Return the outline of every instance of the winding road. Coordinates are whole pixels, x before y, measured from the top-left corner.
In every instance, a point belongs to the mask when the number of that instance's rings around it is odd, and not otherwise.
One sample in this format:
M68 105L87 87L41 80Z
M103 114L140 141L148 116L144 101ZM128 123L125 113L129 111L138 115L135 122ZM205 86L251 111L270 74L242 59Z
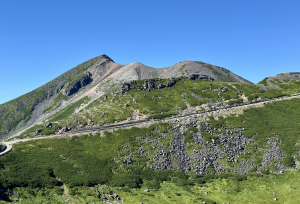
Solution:
M11 141L3 142L1 143L7 147L4 151L0 152L0 156L4 156L6 154L12 151L12 146L16 143L29 141L39 139L44 139L68 137L83 134L94 132L98 132L103 130L114 129L129 127L141 125L147 125L160 122L172 122L170 121L171 119L174 123L174 120L187 117L200 115L207 114L212 114L215 112L220 112L221 110L225 110L238 108L243 107L247 108L262 106L265 104L267 104L275 101L284 100L295 98L300 98L300 93L299 93L288 96L278 98L270 99L269 99L253 102L241 104L240 105L230 106L222 108L218 108L211 110L205 111L198 113L192 113L184 115L161 119L153 120L153 119L134 121L125 123L121 123L112 125L92 127L88 128L83 128L78 130L74 130L62 134L58 134L39 137L24 139L15 139Z

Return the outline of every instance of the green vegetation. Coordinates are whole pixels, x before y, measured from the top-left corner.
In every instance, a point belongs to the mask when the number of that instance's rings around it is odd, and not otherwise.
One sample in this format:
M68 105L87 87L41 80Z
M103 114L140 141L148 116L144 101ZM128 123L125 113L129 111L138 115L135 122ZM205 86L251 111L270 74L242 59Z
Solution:
M295 144L300 141L299 135L300 131L299 127L300 119L299 115L300 111L299 103L300 101L299 99L293 99L289 100L286 100L274 102L263 107L256 108L252 109L246 109L243 114L238 117L231 116L226 118L219 118L219 120L214 120L211 116L209 122L211 128L216 127L216 128L223 127L229 128L230 126L237 127L242 127L246 129L242 134L255 140L256 147L264 149L267 145L268 138L275 140L277 137L280 141L280 146L281 150L285 153L286 157L281 161L285 166L293 167L295 164L293 157L298 155L298 151L300 150L300 146ZM205 140L209 141L213 136L204 131ZM261 163L259 158L262 158L262 153L257 153L256 155L259 162L256 163ZM254 148L253 151L257 151Z
M72 115L76 108L78 108L82 105L80 104L87 104L90 100L91 99L86 96L85 97L75 102L63 109L51 116L50 120L48 121L52 122L57 121L64 119L65 119L71 115Z
M14 151L0 158L0 185L10 189L6 194L1 193L0 198L10 202L33 203L103 203L99 198L117 192L126 203L204 203L249 203L276 202L297 203L299 199L299 171L292 171L277 175L271 174L279 169L275 165L282 164L288 167L294 167L300 160L300 137L300 116L299 98L274 102L259 108L245 109L241 115L215 118L211 116L204 122L192 125L159 123L143 128L118 129L110 132L106 131L93 135L76 136L69 138L36 140L15 144ZM135 88L123 94L116 93L116 90L92 102L78 113L73 113L78 107L89 102L91 98L85 97L59 111L48 119L53 125L47 128L42 124L34 126L20 135L21 138L36 136L36 129L42 129L39 135L49 135L63 127L82 127L91 122L98 124L106 124L133 119L137 117L159 119L179 114L188 107L206 105L219 107L225 103L232 105L242 104L244 96L251 101L267 98L275 98L300 92L300 81L274 79L269 81L279 89L268 87L265 78L260 84L267 86L263 88L259 85L253 85L215 81L198 81L173 79L177 82L171 87L161 89L139 90L146 80L140 80L133 84ZM45 88L42 87L34 91L33 96L26 95L0 106L0 134L13 129L21 121L29 120L34 106L48 97ZM214 147L225 154L216 160L226 172L219 175L212 163L205 167L206 175L192 173L202 161L193 159L197 152L206 152L208 156L213 156ZM231 138L246 137L251 138L239 155L225 150L237 146L234 142L223 143L220 138L225 135ZM276 140L285 157L279 160L272 159L266 166L262 167L263 157ZM191 157L186 174L181 171L174 152L174 140L178 141L176 148ZM242 165L247 168L249 159L255 164L250 173L260 169L261 174L240 175L231 173ZM60 92L43 112L49 112L63 100L69 99ZM153 170L152 165L167 158L170 163L164 170ZM81 75L93 63L80 68ZM67 87L74 82L73 78L66 77L69 83ZM168 83L167 79L155 83Z
M178 114L178 110L183 110L187 108L187 104L191 106L199 106L203 104L226 100L233 98L234 101L228 103L239 104L244 101L239 96L246 90L256 91L261 94L263 91L256 87L245 84L231 83L232 84L217 81L213 82L204 80L199 81L185 80L178 81L178 79L175 79L176 84L170 88L143 90L138 89L143 85L145 80L138 80L135 84L131 85L132 89L128 92L124 94L109 94L94 101L81 111L79 115L72 119L72 121L76 120L83 124L87 124L86 120L82 120L82 115L91 120L96 124L109 124L129 119L132 119L132 113L138 110L138 115L141 116L145 115L147 118L160 119ZM155 81L155 84L162 83L162 84L167 83L168 79L163 79L159 81ZM222 91L224 87L226 87L226 91Z
M300 92L300 83L296 82L290 82L289 85L285 84L278 84L281 88L279 89L269 88L265 91L257 85L251 85L239 83L229 83L217 81L210 81L202 80L198 81L186 80L181 80L175 79L176 84L169 88L145 90L139 90L138 88L142 86L145 80L136 81L136 83L132 85L133 89L124 94L109 94L105 97L102 97L89 105L86 109L82 110L82 113L89 112L88 116L96 123L106 124L121 121L131 117L134 110L139 110L139 115L147 115L148 118L159 119L172 116L177 114L179 110L183 110L187 108L187 104L191 106L200 106L203 104L210 104L214 102L219 106L218 102L227 101L227 104L232 105L237 105L243 103L242 95L246 96L250 101L260 98L264 99L265 98L270 99L288 95L292 93ZM156 81L155 84L161 83L163 84L167 82L167 78L166 80ZM128 104L127 107L123 105Z
M300 186L298 184L299 171L293 171L280 175L271 174L270 171L276 171L275 162L271 163L260 175L255 174L241 175L231 173L217 174L212 166L208 167L210 174L202 175L190 173L186 174L178 171L173 161L174 169L154 171L146 165L153 162L152 158L158 153L151 140L156 139L159 145L169 151L171 140L174 135L171 124L154 124L147 128L136 128L115 130L114 132L104 132L101 138L99 134L68 138L36 140L24 143L14 144L14 151L0 159L0 182L4 186L18 192L18 196L11 194L1 196L6 199L23 201L29 203L34 200L38 202L47 201L65 203L67 198L79 203L85 200L97 203L101 195L111 192L117 192L125 202L136 203L144 202L157 203L203 203L237 202L244 203L250 201L254 203L259 203L263 201L275 202L274 198L286 201L296 202ZM280 147L286 157L279 162L287 166L294 166L298 156L299 146L294 144L300 142L298 136L300 132L298 125L300 121L298 116L300 112L299 99L277 101L259 108L244 110L244 114L239 116L220 117L216 120L211 116L207 122L213 133L220 133L221 129L225 128L252 138L256 142L252 145L246 145L245 152L249 151L253 153L255 165L260 166L265 149L271 147L266 143L269 138L274 141L278 138ZM187 153L193 155L193 149L206 150L210 147L195 144L193 140L193 134L202 134L204 139L209 142L215 141L222 150L223 146L219 143L218 137L205 130L190 126L184 135ZM147 154L139 154L141 146ZM230 164L229 169L240 163ZM234 128L246 128L242 132ZM108 186L105 188L96 186L100 184ZM247 155L241 155L240 160L247 157ZM147 193L144 189L150 189ZM148 142L143 141L146 137Z
M186 132L184 136L184 142L187 143L192 143L193 141L193 137L191 132Z
M154 88L149 90L141 90L146 80L137 80L130 88L134 88L123 94L117 93L117 89L109 94L105 95L94 101L84 108L78 114L74 114L74 110L84 103L88 102L87 98L82 99L72 104L50 117L47 121L58 122L60 127L83 127L87 125L91 122L102 125L139 118L160 119L176 115L189 106L198 106L199 110L204 108L200 106L207 103L210 108L213 106L222 107L225 101L229 105L237 105L243 103L243 96L248 98L248 100L253 101L266 98L271 99L300 92L300 82L291 79L288 84L279 80L273 80L280 89L276 89L267 87L266 91L257 85L251 85L239 83L229 83L217 81L210 81L204 80L196 81L185 79L184 80L174 79L175 85L161 89ZM66 96L60 93L44 111L51 111L61 100L65 100ZM158 81L154 81L155 85L168 83L169 79L161 79ZM212 137L206 136L206 141L211 141ZM27 136L33 134L26 130ZM31 130L35 131L38 127L37 126Z
M258 84L261 84L265 86L268 86L267 81L268 77L266 77L266 78L259 82Z
M0 105L0 136L11 131L12 130L18 127L19 123L22 121L24 122L30 120L35 105L41 102L46 99L46 88L47 87L43 86L31 92L6 103Z
M56 95L60 90L64 89L66 90L72 88L78 80L80 80L89 67L93 66L96 62L100 62L105 60L104 56L100 56L87 61L77 66L58 77L46 84L30 92L15 99L0 105L0 136L6 136L10 134L15 130L23 126L25 122L31 119L32 113L36 105L51 97ZM55 105L58 100L64 100L66 99L61 93L54 99L54 103L51 103L43 112L49 112Z
M26 204L37 203L67 203L71 201L74 203L103 203L100 198L104 196L108 197L109 194L116 193L122 198L125 203L141 204L141 202L145 203L162 204L183 203L187 204L192 203L219 203L288 203L300 203L300 186L298 179L300 175L300 171L291 171L284 174L275 175L271 174L267 175L253 175L244 176L233 174L225 174L221 176L212 176L190 175L183 177L179 176L175 177L172 175L170 180L161 182L159 189L143 186L140 188L121 188L110 186L103 186L99 185L91 187L85 186L77 186L69 188L63 186L55 188L40 188L18 187L13 189L14 194L2 195L9 201L21 202ZM7 203L4 201L0 201L0 203Z
M104 137L95 136L73 137L71 139L39 140L14 145L16 150L0 160L2 165L11 170L1 170L1 178L4 179L3 183L7 186L15 185L20 186L47 186L52 187L56 185L53 178L58 177L60 181L67 185L72 186L91 184L107 183L109 181L102 178L110 178L111 185L137 187L142 183L140 178L135 177L141 174L134 171L144 170L146 161L151 163L150 156L138 155L137 150L143 145L146 151L150 155L155 155L155 150L151 148L153 144L148 142L146 143L142 142L142 138L158 138L161 145L168 147L171 141L170 140L174 135L169 124L159 124L157 130L155 125L145 128L140 129L136 128L117 130L113 133L106 132ZM281 162L287 166L294 166L295 162L293 158L297 155L300 148L296 143L300 142L298 136L300 132L298 125L300 121L299 117L300 109L298 105L300 100L298 99L280 101L274 102L263 107L245 110L243 115L236 117L232 116L225 118L219 117L217 121L211 116L207 122L213 133L219 133L219 128L246 128L241 134L254 139L256 145L246 146L247 151L252 151L255 158L255 162L259 167L261 164L264 151L260 150L268 147L267 142L268 138L280 140L280 147L286 156ZM193 149L201 149L206 148L193 142L193 134L198 132L197 128L191 126L184 136L184 141L187 145L187 151L192 154ZM116 157L120 158L121 151L125 157L130 151L132 164L131 166L118 165L110 159ZM201 133L205 141L212 142L219 144L218 137L206 131L201 129L199 133ZM97 169L103 169L104 174L113 170L119 173L112 175L109 173L102 177L99 176L95 177ZM122 145L129 145L129 149L122 150ZM168 133L168 137L162 137L161 133ZM29 174L38 170L39 174ZM17 172L28 172L27 177L25 173L21 174ZM31 162L25 165L22 161ZM40 178L45 178L45 181L40 181ZM14 178L13 183L9 178ZM127 181L131 181L129 185ZM129 173L132 171L136 173Z
M68 98L69 97L65 96L61 91L56 97L43 111L43 113L47 113L49 112L55 107L63 100L65 100L65 102Z
M159 114L154 114L148 117L148 118L155 119L160 119L168 117L171 117L172 115L176 115L179 113L176 111L171 111L167 112Z

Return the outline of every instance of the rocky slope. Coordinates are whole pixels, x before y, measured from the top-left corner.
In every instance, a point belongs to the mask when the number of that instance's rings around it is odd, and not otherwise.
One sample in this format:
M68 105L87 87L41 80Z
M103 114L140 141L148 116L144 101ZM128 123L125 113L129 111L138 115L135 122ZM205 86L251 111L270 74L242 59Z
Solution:
M0 105L0 138L16 134L25 129L41 122L47 118L73 103L74 103L85 97L91 98L86 105L95 100L110 90L111 86L119 85L124 82L134 80L161 78L161 79L174 77L189 76L193 74L204 75L215 80L231 82L240 82L249 84L253 84L223 68L201 62L187 61L181 62L170 67L158 69L149 67L137 62L126 65L121 65L116 63L106 55L102 55L85 62L79 65L44 85L31 92L26 94L6 103Z

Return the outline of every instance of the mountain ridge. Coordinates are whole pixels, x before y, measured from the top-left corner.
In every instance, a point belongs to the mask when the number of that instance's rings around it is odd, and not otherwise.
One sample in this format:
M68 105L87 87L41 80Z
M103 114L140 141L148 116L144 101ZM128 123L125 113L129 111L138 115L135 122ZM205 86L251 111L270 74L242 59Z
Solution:
M61 93L67 97L66 103L55 104L61 106L56 108L59 110L72 102L78 101L85 96L92 97L92 101L106 92L109 87L126 81L135 80L157 78L165 79L183 76L187 76L194 74L207 75L215 80L228 81L236 81L244 83L253 84L223 68L201 62L187 61L181 62L166 68L153 68L138 62L123 65L116 63L108 56L103 54L78 65L64 73L42 86L30 92L8 102L0 105L0 137L2 137L16 133L20 130L42 121L46 117L43 114L44 109L51 104L54 99ZM100 85L106 83L107 81L109 85ZM6 120L2 121L4 117Z

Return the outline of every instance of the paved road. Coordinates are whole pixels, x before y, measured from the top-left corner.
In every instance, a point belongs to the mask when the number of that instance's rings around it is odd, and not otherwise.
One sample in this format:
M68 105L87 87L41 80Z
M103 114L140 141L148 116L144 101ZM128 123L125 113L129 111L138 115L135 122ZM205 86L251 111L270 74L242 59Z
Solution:
M16 139L11 141L3 142L3 144L7 147L4 151L0 153L0 157L12 151L12 145L16 143L22 142L39 139L54 138L70 137L76 135L87 133L96 132L98 132L102 130L113 129L128 127L140 125L145 124L163 122L169 118L163 118L165 119L153 120L142 120L116 124L112 125L104 126L93 127L87 128L83 128L79 130L74 130L66 133L39 137L27 139ZM218 108L211 110L205 111L198 113L192 113L180 116L171 117L168 119L173 119L186 117L199 115L216 112L223 110L230 109L247 106L252 106L255 104L266 104L275 101L290 99L295 98L300 98L300 93L296 94L294 94L290 96L287 96L273 99L263 100L249 103L239 104L241 105L230 106L222 108Z

